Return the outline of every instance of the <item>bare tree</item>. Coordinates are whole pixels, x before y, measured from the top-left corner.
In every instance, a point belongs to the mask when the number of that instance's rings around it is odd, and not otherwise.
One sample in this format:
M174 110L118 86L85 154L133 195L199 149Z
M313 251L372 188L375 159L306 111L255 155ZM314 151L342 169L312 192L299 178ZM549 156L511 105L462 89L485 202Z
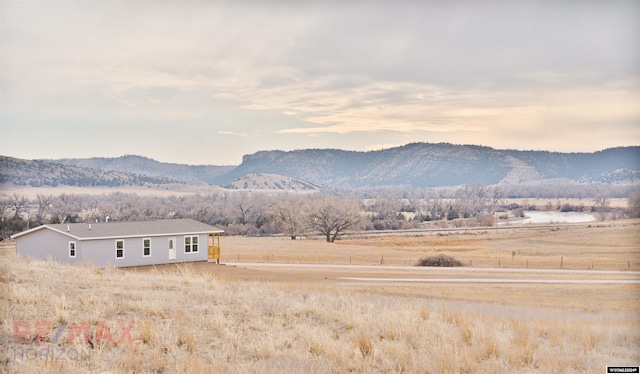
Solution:
M92 218L92 221L95 220L98 222L105 222L115 217L115 213L117 208L115 203L107 199L99 200L95 209L95 214Z
M206 202L207 202L210 224L218 224L227 225L233 221L232 210L229 200L226 194L222 193L212 194L206 196Z
M505 189L501 186L496 185L488 188L487 193L490 199L491 203L489 206L489 213L493 213L506 195Z
M270 209L270 215L273 221L282 226L282 231L288 235L293 241L298 236L304 232L306 226L305 213L306 208L305 199L297 196L288 196L283 200L272 205Z
M484 210L486 204L487 192L487 186L477 183L475 184L465 185L457 189L455 195L455 204L454 209L460 214L466 216L478 214Z
M374 214L374 219L379 220L384 220L395 219L401 207L401 203L398 199L389 195L384 197L374 199L373 205L369 208Z
M243 191L241 191L234 195L232 199L232 204L236 210L237 216L237 222L243 225L247 223L248 216L252 212L253 208L252 200L249 194Z
M594 200L594 205L596 213L599 217L601 221L605 221L607 218L609 212L610 198L609 194L606 192L600 192L595 195Z
M599 192L594 198L594 202L597 210L600 211L606 212L610 203L610 197L608 193L606 192Z
M50 206L52 214L60 219L61 223L67 222L73 218L73 216L77 215L82 212L82 199L79 195L73 194L63 194L53 198Z
M26 197L18 195L17 193L14 193L10 198L11 209L12 207L14 211L14 219L21 218L22 213L26 213L28 204L28 200Z
M52 200L53 202L53 197L50 193L50 195L37 194L37 210L35 220L41 224L45 218L47 212L51 210Z
M445 214L445 209L443 201L440 197L434 194L432 196L425 200L425 204L424 207L428 214L431 220L436 220L444 218Z
M357 228L361 221L361 217L360 213L361 207L359 202L354 199L345 198L341 199L333 196L323 196L312 201L311 204L309 218L309 224L311 228L316 230L326 237L326 242L334 242L339 235L347 230Z
M629 214L630 218L640 218L640 190L636 190L632 192L631 192L629 196L628 201Z
M10 210L12 205L11 202L10 198L0 198L0 227L2 231L0 238L5 238L8 236L7 233L7 220L5 216L5 213Z
M117 204L116 219L123 221L136 221L140 214L141 207L139 204L139 199L137 195L127 195L124 199Z
M489 188L487 192L491 199L493 205L498 205L502 199L506 196L506 192L503 186L496 185Z
M256 228L262 227L269 219L269 208L272 204L272 200L267 195L263 194L256 194L252 196L252 202L253 210L250 216L251 222L253 222Z
M5 218L5 214L7 211L11 209L12 205L10 198L0 198L0 220L2 220Z

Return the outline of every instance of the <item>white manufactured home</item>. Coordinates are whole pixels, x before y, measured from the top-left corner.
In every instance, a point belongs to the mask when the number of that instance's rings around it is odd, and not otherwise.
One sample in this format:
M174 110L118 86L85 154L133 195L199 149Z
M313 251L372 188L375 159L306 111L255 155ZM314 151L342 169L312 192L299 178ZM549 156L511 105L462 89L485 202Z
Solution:
M16 248L18 255L69 263L91 263L98 267L104 267L110 264L120 267L140 266L182 262L207 261L220 261L220 235L224 230L190 219L175 219L154 221L134 222L83 223L59 224L47 224L13 235L12 238L16 240Z

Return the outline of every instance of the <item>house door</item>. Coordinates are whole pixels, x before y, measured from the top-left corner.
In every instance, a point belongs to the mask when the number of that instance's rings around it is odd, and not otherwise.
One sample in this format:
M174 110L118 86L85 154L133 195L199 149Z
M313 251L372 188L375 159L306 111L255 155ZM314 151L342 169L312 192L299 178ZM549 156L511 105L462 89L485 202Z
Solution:
M168 246L169 248L169 259L171 260L175 260L176 258L176 253L175 238L169 238Z

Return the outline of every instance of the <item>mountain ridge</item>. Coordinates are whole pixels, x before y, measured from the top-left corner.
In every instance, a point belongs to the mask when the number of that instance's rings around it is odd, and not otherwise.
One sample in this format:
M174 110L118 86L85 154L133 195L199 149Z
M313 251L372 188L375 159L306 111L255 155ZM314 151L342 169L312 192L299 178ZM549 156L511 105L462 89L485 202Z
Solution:
M148 176L172 179L187 182L203 182L212 184L210 179L231 170L235 166L201 165L191 165L161 162L143 156L133 155L126 155L114 158L101 157L85 158L69 158L54 160L43 160L65 165L79 166L108 171L148 175Z
M27 160L4 156L0 156L0 183L21 186L40 187L44 186L55 187L62 185L68 186L91 187L147 186L179 183L181 182L169 178L150 176L142 174L126 173L109 170L104 170L73 165L66 165L48 161L38 160Z
M456 145L448 143L410 143L402 146L367 152L332 149L313 149L260 151L244 156L239 166L193 165L165 163L141 156L127 155L115 158L98 157L82 159L40 160L26 161L19 165L12 158L1 156L0 182L14 181L23 185L34 185L52 183L44 173L47 163L54 164L50 168L70 167L68 171L57 169L58 180L91 185L110 185L114 183L165 183L178 181L185 183L202 183L239 188L246 186L275 189L286 185L295 188L315 188L319 186L346 189L390 186L441 187L478 183L487 185L537 183L553 180L568 180L581 183L635 183L640 181L640 146L618 147L592 152L579 152L567 153L547 151L499 149L478 145ZM96 170L106 173L124 173L119 176L108 174L96 174ZM278 175L282 177L270 177L266 180L259 175ZM27 170L3 170L13 168Z
M544 151L499 150L490 147L474 145L455 145L447 143L410 143L403 146L376 151L363 152L328 149L312 149L289 151L261 151L244 156L241 164L229 172L214 178L215 183L222 184L246 174L273 173L333 187L354 188L406 185L417 187L430 187L453 186L472 183L495 184L503 183L510 184L524 183L552 179L568 179L579 182L605 182L609 183L638 180L635 171L640 171L640 146L611 148L591 153L567 153Z

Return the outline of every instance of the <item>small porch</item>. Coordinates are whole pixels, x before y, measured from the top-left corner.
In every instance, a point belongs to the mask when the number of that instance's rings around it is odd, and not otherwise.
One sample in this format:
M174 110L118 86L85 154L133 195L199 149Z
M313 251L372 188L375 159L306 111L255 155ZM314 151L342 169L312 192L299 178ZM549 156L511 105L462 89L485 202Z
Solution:
M219 232L208 233L208 262L216 262L218 265L220 262L220 241L221 233Z

